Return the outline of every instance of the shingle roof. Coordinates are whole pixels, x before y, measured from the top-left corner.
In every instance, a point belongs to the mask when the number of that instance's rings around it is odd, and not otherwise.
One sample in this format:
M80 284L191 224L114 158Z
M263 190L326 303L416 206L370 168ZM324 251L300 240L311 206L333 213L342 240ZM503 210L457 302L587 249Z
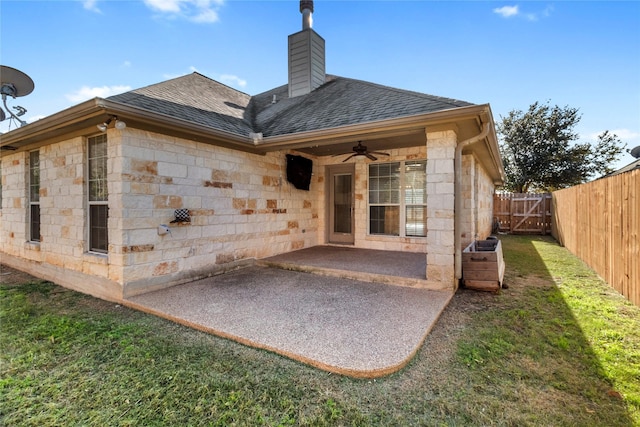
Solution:
M605 176L611 176L616 175L627 172L634 171L632 170L640 169L640 159L636 159L636 160L625 166Z
M243 136L260 132L266 137L310 131L429 113L473 105L467 102L398 89L362 81L334 76L327 76L327 83L306 95L289 98L287 85L281 86L253 97L224 85L197 73L184 76L108 98L110 100L182 119Z
M190 74L107 98L106 99L182 119L206 126L245 136L252 132L252 124L245 119L246 108L252 98L248 95L195 72Z

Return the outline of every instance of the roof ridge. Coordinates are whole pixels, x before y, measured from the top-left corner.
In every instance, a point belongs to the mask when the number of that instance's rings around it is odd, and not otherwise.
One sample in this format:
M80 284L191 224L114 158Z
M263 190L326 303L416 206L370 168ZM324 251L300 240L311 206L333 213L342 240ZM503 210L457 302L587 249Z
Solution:
M436 99L452 104L452 106L456 107L460 107L453 103L458 102L473 104L471 102L453 98L436 95L429 94L412 90L404 89L363 80L340 76L334 75L327 75L327 77L331 77L335 79L343 79L353 81L367 85L380 88L398 93L407 94L418 97L423 98L427 97L430 99Z
M234 88L210 77L196 71L164 80L163 81L142 86L130 90L121 94L113 95L106 98L107 99L124 94L129 93L135 93L141 90L158 86L166 85L170 82L172 82L194 76L195 75L203 78L214 83L251 98L252 96L247 93Z
M212 78L196 71L194 71L190 74L196 74L220 85L228 88L239 93L246 95L251 98L253 96L243 91L239 90L219 81ZM187 76L189 75L184 75Z

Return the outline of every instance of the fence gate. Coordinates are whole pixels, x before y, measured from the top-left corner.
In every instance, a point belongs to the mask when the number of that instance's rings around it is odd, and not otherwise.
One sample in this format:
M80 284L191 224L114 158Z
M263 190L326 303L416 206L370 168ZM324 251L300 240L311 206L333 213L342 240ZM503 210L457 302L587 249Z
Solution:
M551 234L551 193L536 194L520 193L494 194L494 216L499 222L499 231L504 232L509 232L515 234Z

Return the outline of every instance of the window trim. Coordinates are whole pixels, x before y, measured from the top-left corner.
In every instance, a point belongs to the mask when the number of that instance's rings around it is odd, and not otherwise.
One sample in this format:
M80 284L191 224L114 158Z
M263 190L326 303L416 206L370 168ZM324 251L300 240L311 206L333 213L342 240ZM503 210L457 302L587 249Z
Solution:
M28 163L29 164L28 171L28 192L27 196L29 209L27 214L28 218L28 242L40 243L41 239L41 225L40 202L40 186L41 182L40 175L41 171L40 158L40 150L34 150L29 152ZM37 232L38 236L34 236L34 210L37 206ZM34 175L33 171L37 169L37 192L34 194L33 190L34 186L33 179ZM37 154L37 168L33 164L33 155Z
M2 178L2 158L0 158L0 210L2 210L2 203L3 199L2 194L3 189Z
M107 181L107 168L105 163L104 173L105 195L104 200L92 200L92 196L91 186L92 182L91 177L91 170L92 162L96 159L104 157L108 162L108 155L92 158L91 155L91 144L99 141L99 139L104 139L104 143L108 145L108 140L106 134L99 134L87 138L86 147L86 213L87 235L86 243L88 253L103 255L108 254L109 239L108 238L108 190L106 189ZM105 228L107 229L105 249L95 247L93 239L92 220L92 211L94 206L106 206L107 210Z
M427 233L426 218L425 220L423 236L411 235L407 235L407 207L421 207L427 208L426 179L425 180L425 193L424 202L420 204L412 203L407 205L406 198L406 164L420 162L425 164L425 179L426 177L426 159L412 159L410 160L399 160L395 161L370 163L367 168L367 235L378 237L390 237L411 238L422 239L426 238ZM372 165L391 164L399 164L400 173L399 178L399 203L371 203L370 194L371 175L370 173ZM399 211L398 214L399 219L398 230L398 234L371 233L371 206L397 206Z

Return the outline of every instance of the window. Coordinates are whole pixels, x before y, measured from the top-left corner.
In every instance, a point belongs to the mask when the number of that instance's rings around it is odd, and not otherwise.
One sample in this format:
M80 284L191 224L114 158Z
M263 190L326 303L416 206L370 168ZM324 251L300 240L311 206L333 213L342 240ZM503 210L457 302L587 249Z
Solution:
M407 161L402 162L369 164L369 234L416 237L426 237L426 161Z
M39 151L33 151L29 153L29 241L38 242L41 240L40 235L40 205L39 201L40 185L40 168Z
M107 179L107 139L105 134L88 139L88 206L89 250L93 252L103 253L107 253L108 249L108 202Z

